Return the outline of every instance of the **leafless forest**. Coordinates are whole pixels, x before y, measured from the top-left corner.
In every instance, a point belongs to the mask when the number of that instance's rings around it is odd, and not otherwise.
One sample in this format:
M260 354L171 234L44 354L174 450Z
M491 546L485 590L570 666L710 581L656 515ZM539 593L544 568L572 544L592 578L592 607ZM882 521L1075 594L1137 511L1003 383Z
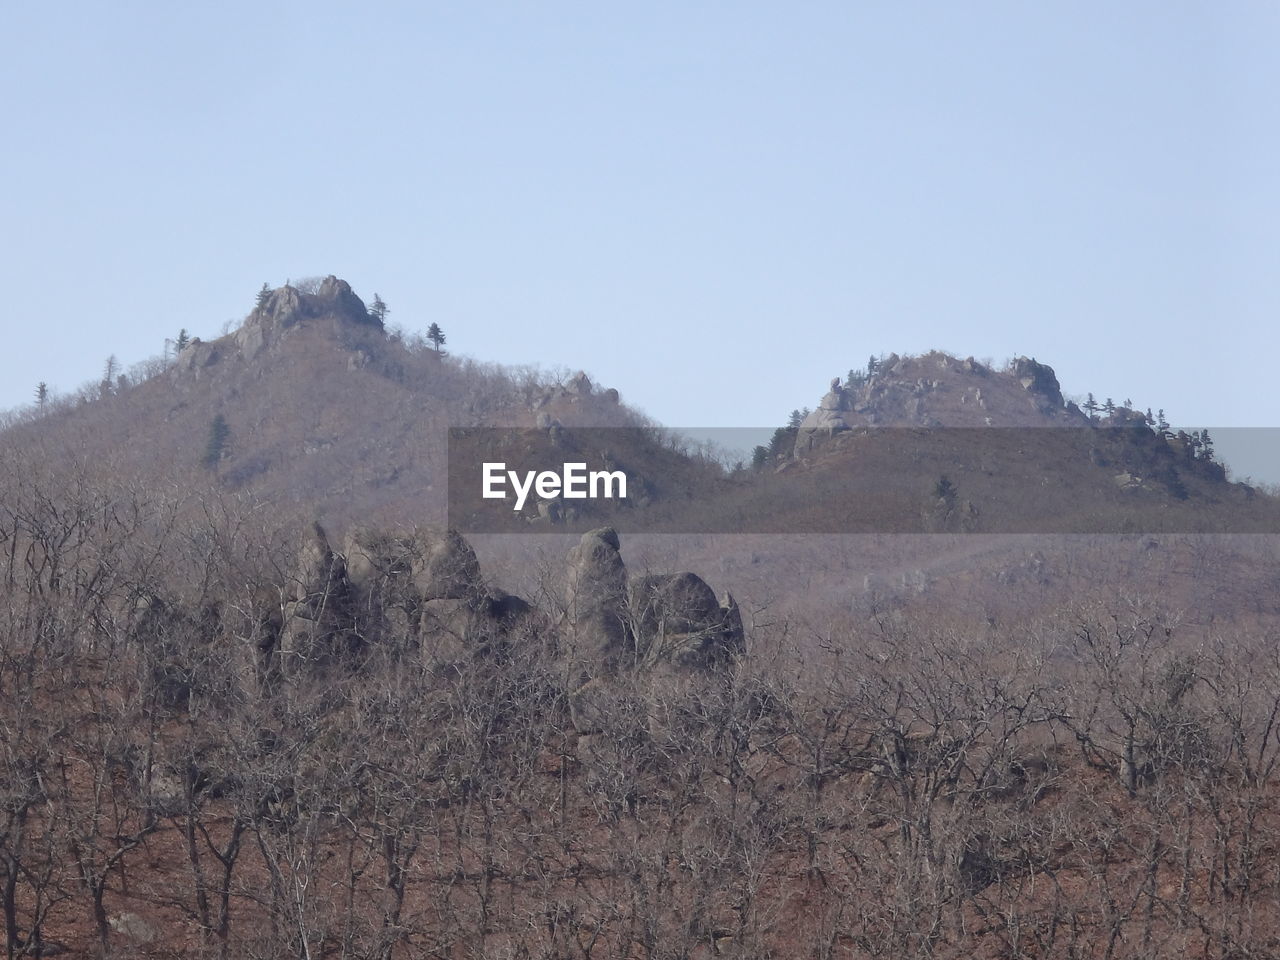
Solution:
M565 588L566 568L548 564L526 604L494 592L461 542L462 566L401 569L370 551L359 592L353 546L332 551L274 521L261 502L221 491L162 490L100 469L8 463L0 503L0 748L3 752L0 870L7 955L432 958L601 957L1274 957L1279 950L1277 776L1280 661L1273 633L1248 627L1186 637L1168 611L1135 601L1081 602L987 631L890 611L854 617L817 640L784 618L746 618L744 643L707 658L682 656L703 638L673 610L638 610L636 596L612 609L619 623L596 630Z
M1269 958L1280 956L1280 648L1275 631L1280 562L1273 539L1115 535L1073 540L979 535L1014 503L1089 513L1091 503L1160 512L1173 496L1198 515L1260 516L1275 504L1265 491L1228 483L1223 469L1125 407L1130 433L1100 433L1086 456L1036 470L1029 485L996 462L870 460L870 425L956 422L1100 426L1064 401L1051 368L1031 361L1003 370L937 353L853 372L748 469L727 470L675 442L588 377L484 369L387 331L344 282L265 289L242 327L208 343L192 339L176 357L10 416L0 437L0 883L6 956L503 960L510 958ZM577 426L639 426L633 447L615 450L661 508L664 476L682 470L718 509L776 510L785 527L830 531L850 508L831 493L854 468L889 476L901 520L940 519L937 536L620 539L613 529L554 536L551 515L527 518L544 536L443 532L444 426L520 426L550 444Z

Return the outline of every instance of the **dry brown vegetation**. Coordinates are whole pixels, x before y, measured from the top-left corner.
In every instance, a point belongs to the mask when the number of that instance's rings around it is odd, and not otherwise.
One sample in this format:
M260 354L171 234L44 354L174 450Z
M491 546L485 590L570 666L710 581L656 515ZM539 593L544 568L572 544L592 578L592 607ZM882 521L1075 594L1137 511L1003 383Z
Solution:
M554 570L541 577L540 611L513 633L473 638L463 657L435 655L389 617L343 648L284 648L271 639L296 570L297 536L265 517L261 502L220 492L167 492L100 468L9 462L0 518L0 745L4 761L0 871L8 955L67 949L78 955L297 957L1036 957L1269 956L1276 950L1280 664L1273 635L1240 628L1185 632L1166 610L1118 598L987 629L888 608L833 622L817 637L789 618L757 619L746 656L722 670L628 670L607 684L588 733L574 724Z
M651 536L628 543L633 571L696 570L735 590L747 627L745 650L692 667L652 657L603 656L566 601L562 539L490 536L476 542L485 571L532 602L528 614L455 632L386 584L352 610L340 579L300 574L309 522L379 524L397 533L441 519L445 425L535 426L539 412L568 424L646 426L606 392L567 388L569 377L485 369L386 338L378 329L319 323L297 325L279 345L248 357L228 338L10 424L0 439L0 893L6 956L398 958L1265 958L1280 955L1280 663L1277 552L1273 537ZM846 490L853 465L903 494L902 516L917 518L941 469L991 517L1039 502L1014 471L964 470L952 451L928 451L907 470L857 431L779 474L726 480L739 509L773 510L781 528L831 530L833 514L865 508ZM1047 438L1024 471L1062 470L1064 492L1128 504L1111 479L1118 467L1074 456L1064 468ZM1249 519L1248 494L1191 478L1191 494ZM200 465L210 418L221 413L231 429L231 450L209 470ZM1017 383L1002 383L983 397L1033 410ZM631 456L676 459L655 431ZM929 404L957 399L945 387L929 387Z

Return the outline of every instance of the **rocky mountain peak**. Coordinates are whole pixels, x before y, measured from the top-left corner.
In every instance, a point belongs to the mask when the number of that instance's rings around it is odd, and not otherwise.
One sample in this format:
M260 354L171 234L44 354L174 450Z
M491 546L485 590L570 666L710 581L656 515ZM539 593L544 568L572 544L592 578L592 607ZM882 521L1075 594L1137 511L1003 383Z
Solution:
M331 322L337 330L346 325L383 330L381 322L370 314L365 304L345 280L329 275L318 282L310 281L295 285L287 284L268 292L235 335L236 342L245 356L252 357L297 326L317 322Z
M381 323L370 315L365 304L346 281L330 274L318 283L304 283L297 286L288 284L270 291L263 303L252 312L246 322L246 326L254 324L274 326L283 329L308 320L330 317L356 324L381 327Z
M291 283L272 289L264 288L255 307L235 332L218 340L205 342L195 338L178 357L174 368L178 375L193 373L198 376L203 369L235 355L250 361L282 343L298 330L308 327L322 327L334 334L337 342L350 345L353 339L349 334L358 330L380 339L384 332L382 322L371 315L365 304L345 280L330 276ZM369 348L368 336L356 340Z
M1082 425L1088 422L1080 412L1066 404L1053 368L1028 357L1018 357L1001 371L971 358L962 359L937 351L920 356L887 355L871 370L845 382L836 377L816 408L803 419L797 434L796 455L804 456L834 433L864 426L938 427Z
M1024 389L1041 396L1051 408L1060 408L1065 405L1059 382L1052 367L1037 362L1034 358L1019 357L1014 359L1012 366L1012 372Z

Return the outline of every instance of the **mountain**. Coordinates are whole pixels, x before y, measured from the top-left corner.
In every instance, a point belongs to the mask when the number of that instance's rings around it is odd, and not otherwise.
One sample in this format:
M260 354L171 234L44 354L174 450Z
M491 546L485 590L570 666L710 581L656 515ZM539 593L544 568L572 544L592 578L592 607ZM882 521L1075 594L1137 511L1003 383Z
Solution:
M1229 483L1221 465L1200 455L1185 436L1163 434L1127 408L1095 420L1067 401L1051 366L1020 357L1003 369L937 352L917 357L889 356L833 385L796 428L779 428L767 458L754 469L724 470L678 443L586 376L510 370L449 357L423 341L384 329L346 282L333 276L265 291L239 328L218 338L192 341L172 362L154 364L133 381L101 385L3 432L0 449L27 471L83 468L181 492L189 501L234 496L270 505L273 522L302 531L318 520L337 538L352 526L435 527L470 521L480 508L478 477L453 483L455 514L448 513L448 428L502 429L502 458L536 465L574 458L624 469L634 481L627 503L574 504L533 499L519 515L501 504L492 523L470 528L500 533L535 531L573 533L612 522L638 551L646 541L629 534L934 534L931 545L908 550L902 538L859 551L849 568L804 564L810 548L795 539L782 557L778 538L761 540L757 549L788 575L765 577L761 590L782 591L798 604L807 589L826 597L851 582L916 598L919 585L972 562L977 540L944 547L939 535L1254 532L1277 528L1277 502L1248 486ZM736 565L740 551L690 546L699 540L688 536L661 542L696 568L717 577ZM519 574L534 544L498 537L486 557L490 568ZM997 549L980 562L994 571L1025 562ZM750 582L760 565L737 572ZM216 421L225 433L212 451Z
M137 381L105 384L12 427L4 437L10 449L39 448L46 457L62 456L162 482L255 496L299 517L343 525L354 519L440 526L445 522L445 467L449 426L534 427L539 421L639 427L644 419L621 404L616 390L597 387L584 375L550 375L531 370L506 370L451 358L422 341L387 332L345 281L333 277L268 291L235 331L211 340L194 339L171 363L154 363ZM212 424L220 418L226 437L211 450Z
M780 430L751 468L724 469L655 427L584 375L551 377L478 366L386 329L341 279L268 289L239 328L125 378L18 417L0 434L0 919L9 956L690 957L1259 957L1275 955L1280 807L1275 719L1280 708L1280 556L1273 537L1207 534L1201 529L1266 529L1275 500L1230 480L1206 450L1123 409L1099 421L1067 404L1051 368L1023 358L1003 370L938 354L886 361L831 385L815 412ZM521 512L497 503L505 532L468 536L441 527L461 440L522 465L574 458L626 469L640 494L628 503L569 504L548 494ZM448 519L467 519L479 501L454 498Z
M1000 372L975 361L936 353L914 358L889 357L868 378L843 385L838 379L797 427L780 429L761 468L704 520L713 530L718 516L752 516L750 530L761 532L983 532L990 533L1279 532L1277 502L1247 485L1233 483L1199 436L1169 432L1134 410L1119 406L1101 417L1089 416L1064 397L1052 367L1021 357Z

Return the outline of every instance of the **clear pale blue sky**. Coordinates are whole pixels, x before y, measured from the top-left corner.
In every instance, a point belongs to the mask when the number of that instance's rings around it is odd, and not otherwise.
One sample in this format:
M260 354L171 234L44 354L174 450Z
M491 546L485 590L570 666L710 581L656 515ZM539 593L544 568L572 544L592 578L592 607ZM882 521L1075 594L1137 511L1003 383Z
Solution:
M1173 420L1195 425L1280 425L1276 317L1280 301L1280 7L1267 3L1094 2L922 3L181 3L6 3L0 105L0 278L4 291L0 407L25 403L40 378L63 390L97 375L108 353L128 363L157 352L181 326L206 337L246 313L261 282L333 272L390 303L393 320L415 329L439 321L455 351L494 361L584 368L654 416L670 424L773 425L871 352L944 350L999 359L1021 352L1054 364L1066 389L1167 408Z

